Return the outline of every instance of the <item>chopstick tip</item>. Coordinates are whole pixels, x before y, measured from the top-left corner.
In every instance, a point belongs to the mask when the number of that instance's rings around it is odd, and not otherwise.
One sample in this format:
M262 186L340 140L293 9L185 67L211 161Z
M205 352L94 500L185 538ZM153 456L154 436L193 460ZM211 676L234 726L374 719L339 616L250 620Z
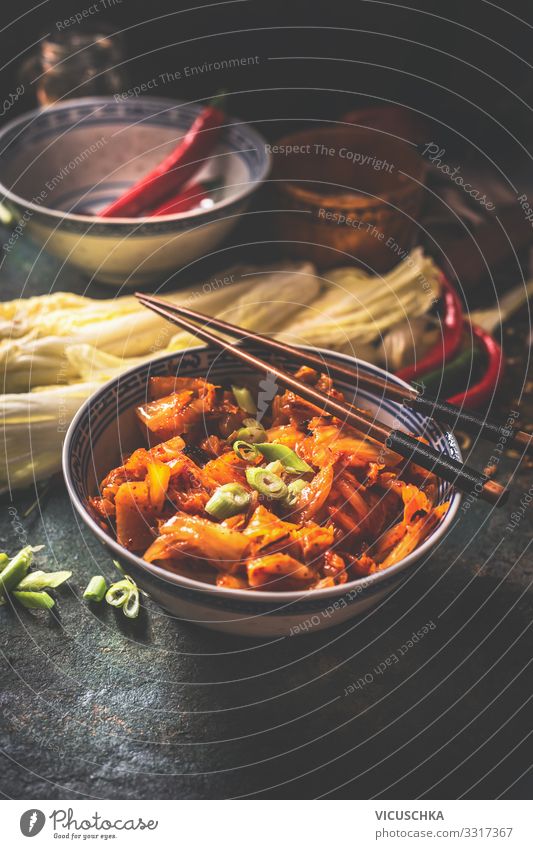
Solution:
M500 484L489 479L484 485L482 495L485 501L495 506L499 507L504 506L508 499L509 495L509 490Z

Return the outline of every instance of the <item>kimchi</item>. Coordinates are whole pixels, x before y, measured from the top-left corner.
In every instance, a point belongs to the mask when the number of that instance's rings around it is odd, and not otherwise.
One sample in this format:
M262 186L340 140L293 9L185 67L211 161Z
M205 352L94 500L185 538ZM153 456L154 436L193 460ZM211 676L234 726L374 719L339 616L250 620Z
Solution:
M246 386L227 390L200 378L165 377L150 378L147 402L136 409L144 444L128 456L101 481L98 495L90 499L90 510L124 548L170 571L223 587L260 591L300 591L332 587L387 569L411 553L432 532L449 506L436 504L437 478L288 390L275 398L268 418L258 419L252 393ZM296 377L343 401L344 397L327 376L305 367L298 371Z

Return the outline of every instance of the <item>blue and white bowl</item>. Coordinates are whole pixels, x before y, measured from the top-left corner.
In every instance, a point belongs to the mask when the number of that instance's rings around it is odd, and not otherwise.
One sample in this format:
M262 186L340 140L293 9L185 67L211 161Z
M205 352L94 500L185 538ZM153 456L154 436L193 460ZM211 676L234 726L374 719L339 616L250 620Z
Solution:
M250 380L250 373L246 367L217 350L202 346L155 359L149 363L132 369L107 383L84 404L71 424L65 439L63 454L63 471L72 503L79 516L110 552L112 557L121 561L126 571L162 606L183 620L221 631L249 636L297 635L337 625L374 607L406 579L416 563L429 557L433 548L449 530L462 496L449 485L441 481L438 503L450 502L446 515L430 536L411 554L387 570L332 588L302 592L264 592L220 588L169 572L127 551L99 526L87 509L87 498L97 493L98 482L113 468L120 464L121 457L139 446L139 430L134 411L135 406L146 401L148 377L172 373L182 376L206 376L215 383L222 384ZM417 434L423 433L432 446L458 461L462 455L452 433L441 430L435 422L362 388L356 389L336 380L348 399L375 413L387 424ZM366 373L384 376L382 370L363 361L341 354L311 349ZM387 374L387 378L406 388L405 382ZM295 370L299 364L287 358L284 363ZM251 351L260 355L260 350L250 347Z
M170 275L215 248L236 224L254 191L262 184L271 164L263 138L249 126L229 118L220 141L209 160L198 173L198 178L222 177L223 184L212 207L155 218L98 218L96 214L160 161L176 146L204 106L165 99L135 97L125 100L99 97L71 100L25 114L0 129L0 198L9 211L16 239L26 231L48 251L100 281L117 286L162 282Z

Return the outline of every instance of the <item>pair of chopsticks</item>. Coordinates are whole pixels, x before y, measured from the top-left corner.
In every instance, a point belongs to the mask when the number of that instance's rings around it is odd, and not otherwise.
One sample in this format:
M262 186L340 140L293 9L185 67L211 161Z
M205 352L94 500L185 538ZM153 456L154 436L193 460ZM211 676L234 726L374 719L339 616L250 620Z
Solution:
M509 430L494 423L487 425L484 419L439 400L429 399L414 389L405 389L380 377L357 373L349 367L323 360L317 355L268 338L184 307L177 306L160 298L136 292L139 302L164 318L208 343L223 350L257 370L274 376L279 383L322 409L361 430L391 450L451 483L461 490L492 504L503 504L508 494L504 487L489 479L486 475L459 462L400 430L391 428L382 422L351 405L340 401L299 380L295 376L212 333L208 325L234 338L257 343L266 350L290 356L299 362L322 371L327 368L330 374L356 383L362 387L381 392L383 396L447 422L451 421L498 442L504 431L509 439ZM524 433L529 445L532 439Z

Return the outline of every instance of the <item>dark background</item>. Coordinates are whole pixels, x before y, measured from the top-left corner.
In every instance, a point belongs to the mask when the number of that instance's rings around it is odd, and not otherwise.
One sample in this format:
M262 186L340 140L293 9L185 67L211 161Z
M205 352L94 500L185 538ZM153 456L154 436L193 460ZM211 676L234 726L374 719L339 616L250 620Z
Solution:
M124 0L87 19L84 28L107 21L121 33L128 58L125 66L132 86L163 72L235 56L259 55L260 63L243 68L202 74L161 88L156 94L193 99L210 96L221 87L231 92L231 110L246 120L265 122L275 118L316 120L339 117L346 109L383 100L407 105L443 123L443 139L461 148L465 139L491 150L508 148L512 134L527 142L531 131L533 11L528 0L505 0L505 12L487 0L462 1L416 0L404 5L376 0L316 0L307 3L300 0L242 0L208 3ZM0 90L6 93L15 89L19 64L31 52L30 45L57 28L55 23L92 4L89 0L49 0L38 5L22 0L7 13L17 22L9 25L4 6L0 50L3 60L0 75ZM264 123L263 132L271 137L281 133L281 122L270 128ZM273 61L269 57L327 57Z

